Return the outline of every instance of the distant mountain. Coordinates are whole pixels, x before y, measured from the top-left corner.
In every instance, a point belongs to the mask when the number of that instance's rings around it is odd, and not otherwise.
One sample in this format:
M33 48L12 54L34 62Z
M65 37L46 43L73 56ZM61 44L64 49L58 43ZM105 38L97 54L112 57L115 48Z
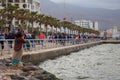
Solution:
M99 23L99 28L103 30L104 29L108 29L113 27L114 26L118 26L120 29L120 10L113 10L98 8L86 8L73 5L61 3L57 4L59 3L55 3L49 0L41 0L41 9L42 13L47 14L45 15L50 15L58 18L62 20L65 17L70 21L83 19L87 19L93 21L98 21Z

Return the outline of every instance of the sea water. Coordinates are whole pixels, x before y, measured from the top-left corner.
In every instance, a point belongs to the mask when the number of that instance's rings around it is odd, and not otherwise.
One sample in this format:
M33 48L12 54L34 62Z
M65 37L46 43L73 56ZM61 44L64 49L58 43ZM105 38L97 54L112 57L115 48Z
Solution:
M72 53L69 55L60 57L54 60L49 60L44 62L40 64L40 68L41 67L46 70L54 74L59 78L63 79L64 80L120 80L120 44L105 44L96 46L86 49L82 50L78 52Z

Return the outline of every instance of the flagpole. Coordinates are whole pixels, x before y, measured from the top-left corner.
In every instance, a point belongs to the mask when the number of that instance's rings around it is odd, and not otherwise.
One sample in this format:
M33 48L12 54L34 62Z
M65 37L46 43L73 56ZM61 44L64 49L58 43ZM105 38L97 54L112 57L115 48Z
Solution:
M65 13L66 15L65 6L66 8L65 3L66 5L65 0L64 1L64 20L66 17Z

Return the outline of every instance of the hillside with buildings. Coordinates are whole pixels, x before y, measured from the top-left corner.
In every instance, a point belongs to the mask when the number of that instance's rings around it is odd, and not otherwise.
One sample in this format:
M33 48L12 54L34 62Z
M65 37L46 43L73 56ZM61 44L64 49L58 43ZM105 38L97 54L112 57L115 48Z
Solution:
M1 0L2 3L4 3L4 4L0 4L1 5L6 6L8 5L4 5L7 3L10 4L8 3L18 6L20 8L25 9L29 9L31 11L38 11L36 12L41 13L53 16L54 17L56 17L62 20L64 19L62 18L66 18L68 22L69 21L73 23L76 23L77 25L82 26L86 28L96 28L96 30L99 29L99 30L103 30L113 28L113 26L118 26L116 27L120 28L120 22L119 24L120 18L120 10L112 10L108 9L92 8L85 8L77 6L72 5L65 3L55 3L49 0L13 0L15 1L11 0L7 0L8 2L4 1L6 0ZM79 21L79 25L78 23ZM84 24L85 22L85 26Z
M119 24L120 18L120 10L112 10L108 9L94 8L88 8L80 7L68 4L62 3L57 4L57 3L52 2L49 0L41 0L41 9L42 13L49 15L51 15L58 18L62 20L65 16L67 19L68 20L72 22L75 20L86 19L86 20L97 21L99 24L99 28L102 30L112 28L114 26L120 27L120 22Z

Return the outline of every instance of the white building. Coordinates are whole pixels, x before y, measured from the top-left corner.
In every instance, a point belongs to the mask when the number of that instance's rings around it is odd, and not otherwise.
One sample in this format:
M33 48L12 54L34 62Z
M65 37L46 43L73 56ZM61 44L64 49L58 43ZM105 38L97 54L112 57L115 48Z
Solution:
M105 35L104 34L106 33L106 37L119 38L120 38L120 32L117 27L116 27L109 29L105 31L101 31L101 37L104 37Z
M120 32L116 26L113 28L113 38L119 37L120 39Z
M77 20L76 19L75 24L82 27L91 29L98 30L98 22L93 22L89 20L85 20L83 19L81 20Z
M85 28L89 28L89 21L85 20L76 20L75 23L77 25Z
M93 22L93 29L98 30L99 30L98 27L98 22Z
M28 10L40 13L40 0L1 0L0 2L0 6L4 7L9 5L10 4L17 6L22 9L30 9Z

